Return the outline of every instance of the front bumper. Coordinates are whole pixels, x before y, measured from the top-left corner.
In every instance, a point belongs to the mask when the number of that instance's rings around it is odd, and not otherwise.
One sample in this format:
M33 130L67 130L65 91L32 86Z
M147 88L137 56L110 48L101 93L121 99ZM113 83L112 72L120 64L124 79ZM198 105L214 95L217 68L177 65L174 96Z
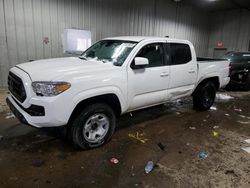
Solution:
M20 121L25 124L33 126L38 128L47 127L58 127L67 124L67 119L63 117L59 117L57 116L61 114L59 110L52 113L51 110L51 109L57 110L53 108L52 109L53 104L54 103L48 103L44 105L38 105L40 106L44 106L45 113L43 114L45 115L37 116L39 115L30 114L29 108L25 108L15 100L12 96L8 96L6 100L8 105L10 109L17 118ZM35 105L30 105L33 106Z
M16 107L14 107L16 106L12 104L9 98L8 99L7 97L6 102L12 112L19 121L24 124L30 125L22 114L23 113L20 113Z

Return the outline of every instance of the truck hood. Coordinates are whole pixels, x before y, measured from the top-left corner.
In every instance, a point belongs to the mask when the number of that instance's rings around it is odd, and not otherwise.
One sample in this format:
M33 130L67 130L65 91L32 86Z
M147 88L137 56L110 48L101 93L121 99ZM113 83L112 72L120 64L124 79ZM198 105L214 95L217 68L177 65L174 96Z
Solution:
M101 71L105 69L109 69L114 66L110 63L104 63L100 61L91 61L83 60L77 57L69 57L65 58L59 58L51 59L39 60L27 63L19 64L15 66L29 74L33 82L34 81L56 81L55 79L59 79L57 81L59 81L64 77L68 75L86 73L96 71L96 72Z

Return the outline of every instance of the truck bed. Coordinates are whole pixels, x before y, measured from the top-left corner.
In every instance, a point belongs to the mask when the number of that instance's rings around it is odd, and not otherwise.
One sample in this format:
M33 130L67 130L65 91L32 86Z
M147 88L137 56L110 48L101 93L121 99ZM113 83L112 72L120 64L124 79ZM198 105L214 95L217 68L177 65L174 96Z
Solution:
M229 80L229 61L228 61L224 59L220 59L202 58L197 58L198 72L197 83L199 83L201 79L202 80L203 80L208 77L216 77L219 75L220 75L219 79L220 85L220 87L224 87L228 84Z

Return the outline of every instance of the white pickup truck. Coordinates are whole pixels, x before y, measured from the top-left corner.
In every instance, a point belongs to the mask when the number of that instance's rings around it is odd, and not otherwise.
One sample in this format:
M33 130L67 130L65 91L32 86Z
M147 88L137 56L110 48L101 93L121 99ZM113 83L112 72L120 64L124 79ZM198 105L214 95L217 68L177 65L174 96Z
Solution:
M7 99L8 105L18 119L22 122L39 128L44 127L57 127L66 125L69 134L74 144L81 149L93 148L101 145L107 142L111 137L114 132L116 125L116 117L122 114L132 111L164 103L173 100L192 95L193 99L194 108L201 111L208 110L213 104L215 98L216 90L227 85L229 81L229 62L225 60L215 60L203 58L197 58L193 45L189 41L166 38L146 37L115 37L104 39L96 43L88 49L79 57L72 57L42 60L35 61L17 65L10 70L8 80L8 84L10 95Z

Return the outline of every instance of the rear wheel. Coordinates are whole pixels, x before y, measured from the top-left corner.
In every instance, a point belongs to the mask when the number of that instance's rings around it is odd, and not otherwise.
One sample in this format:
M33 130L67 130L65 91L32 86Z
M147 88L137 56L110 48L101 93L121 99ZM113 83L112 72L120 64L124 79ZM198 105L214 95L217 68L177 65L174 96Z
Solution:
M199 86L198 87L194 93L193 96L193 101L194 109L198 110L199 111L205 111L210 109L210 108L213 104L215 99L216 93L216 89L214 83L210 82L207 82Z
M73 143L77 148L84 149L95 148L104 144L109 141L113 134L115 129L115 124L116 118L114 113L112 109L108 105L99 103L101 104L94 104L90 105L84 109L79 114L75 119L72 124L70 128L71 130L70 132Z

